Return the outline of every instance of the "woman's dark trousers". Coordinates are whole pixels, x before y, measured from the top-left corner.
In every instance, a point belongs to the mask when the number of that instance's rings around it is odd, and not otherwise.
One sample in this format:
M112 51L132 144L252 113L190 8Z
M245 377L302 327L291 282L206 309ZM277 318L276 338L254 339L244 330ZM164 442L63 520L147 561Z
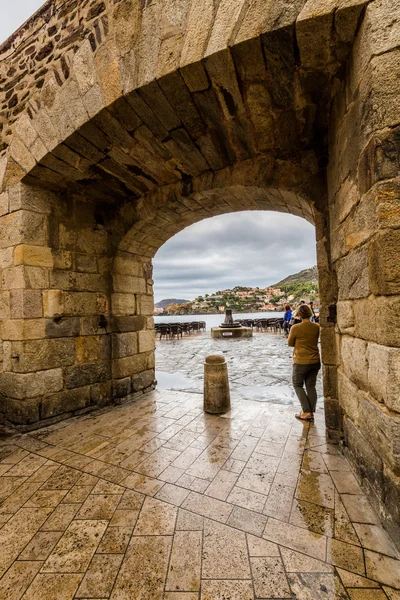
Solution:
M301 404L302 412L307 412L314 413L316 409L317 398L316 385L317 376L320 369L320 363L306 365L300 364L293 364L292 382L297 396Z

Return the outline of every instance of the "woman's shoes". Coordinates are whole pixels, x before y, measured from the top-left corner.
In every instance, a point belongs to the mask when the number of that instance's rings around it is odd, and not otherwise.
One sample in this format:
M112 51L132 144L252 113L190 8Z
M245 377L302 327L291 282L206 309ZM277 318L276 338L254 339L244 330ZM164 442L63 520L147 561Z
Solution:
M308 422L312 422L314 421L314 417L312 413L297 413L299 414L295 414L295 418L299 420Z

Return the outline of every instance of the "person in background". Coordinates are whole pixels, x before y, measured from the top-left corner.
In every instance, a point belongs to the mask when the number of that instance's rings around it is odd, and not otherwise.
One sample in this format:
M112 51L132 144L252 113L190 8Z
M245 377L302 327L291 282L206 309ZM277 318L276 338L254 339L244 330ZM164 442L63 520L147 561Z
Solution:
M309 306L311 310L312 314L310 321L315 323L316 322L316 315L313 304L314 304L313 301L310 301Z
M314 304L312 300L310 303L310 307L313 314L313 317L310 319L312 322L319 323L319 314L317 315L314 308Z
M305 305L305 301L303 300L301 300L299 305L295 312L293 313L292 318L294 320L294 324L300 324L301 322L301 318L299 318L298 314L299 308L303 305Z
M288 337L290 329L290 322L292 318L292 311L290 305L286 304L284 308L285 308L285 311L283 319L283 327L286 337Z
M316 385L317 376L320 369L320 359L318 346L318 342L320 330L319 325L310 321L312 314L310 307L304 303L297 309L297 314L301 320L301 324L296 324L291 327L288 342L289 347L294 347L292 381L295 392L301 404L302 412L295 415L297 419L312 422L314 419L314 413L316 409L317 398Z

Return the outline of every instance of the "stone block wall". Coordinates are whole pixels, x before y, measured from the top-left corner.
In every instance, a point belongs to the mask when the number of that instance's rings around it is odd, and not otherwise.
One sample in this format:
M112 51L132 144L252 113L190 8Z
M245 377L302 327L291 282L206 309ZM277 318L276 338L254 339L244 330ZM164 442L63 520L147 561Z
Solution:
M154 382L155 357L154 356L155 342L153 314L154 310L152 267L150 260L128 252L118 251L113 260L111 304L112 312L112 348L113 352L112 373L114 382L113 391L113 399L121 398L149 388Z
M400 98L398 86L400 74L400 21L393 21L393 13L400 14L400 1L379 0L369 5L357 37L344 81L337 83L330 134L330 163L328 171L330 199L330 231L332 263L337 280L337 324L331 335L331 346L336 351L332 357L339 366L337 379L339 406L336 422L330 424L332 436L337 439L343 436L349 454L366 489L389 529L396 537L400 530L400 276Z
M2 205L0 252L1 289L0 294L0 330L1 346L0 409L11 423L28 425L99 406L152 386L154 379L154 343L151 269L149 263L127 253L113 258L110 253L110 235L99 221L98 209L78 199L65 197L21 184L0 195Z
M110 16L108 12L109 2L100 0L66 0L62 2L48 0L22 27L0 46L0 131L1 137L0 154L5 150L12 135L12 128L19 115L25 112L32 117L40 104L40 93L48 77L54 77L58 87L63 85L70 79L71 60L84 39L88 39L93 50L102 44L108 33L110 25Z

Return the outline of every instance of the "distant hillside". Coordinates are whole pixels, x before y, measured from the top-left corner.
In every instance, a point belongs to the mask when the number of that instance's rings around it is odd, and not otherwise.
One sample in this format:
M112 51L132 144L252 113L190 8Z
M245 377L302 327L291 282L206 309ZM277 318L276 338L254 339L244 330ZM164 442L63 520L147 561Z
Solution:
M155 306L157 308L164 308L171 304L183 304L191 301L183 299L170 298L172 299L164 299L156 303Z
M264 288L254 288L237 286L230 290L217 291L213 294L206 294L198 297L193 301L178 299L165 299L155 304L156 308L162 308L166 313L174 315L219 313L222 307L229 307L238 312L256 312L262 310L281 310L282 306L289 300L291 304L295 304L302 300L308 302L312 300L318 303L319 299L318 274L317 267L314 266L287 277L278 283Z
M282 288L287 286L291 286L297 284L315 284L318 289L318 271L316 265L314 267L300 271L300 272L289 276L278 283L274 284L272 287Z
M298 273L289 276L273 286L280 288L287 297L292 297L291 301L296 303L303 299L306 301L314 300L318 300L318 295L319 291L317 266L311 267L313 268L303 270Z

